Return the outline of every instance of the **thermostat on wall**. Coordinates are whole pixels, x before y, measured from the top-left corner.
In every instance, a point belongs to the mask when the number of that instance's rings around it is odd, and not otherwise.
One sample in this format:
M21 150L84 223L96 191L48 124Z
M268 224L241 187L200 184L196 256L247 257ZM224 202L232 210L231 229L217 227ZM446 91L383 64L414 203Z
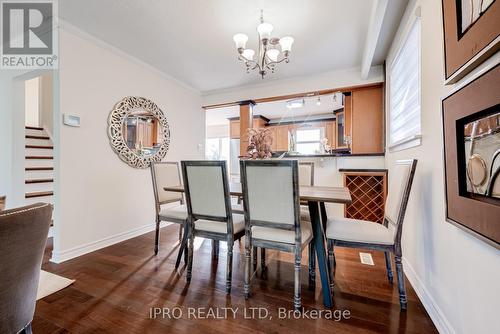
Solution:
M79 116L63 114L63 124L74 127L80 127L80 118Z

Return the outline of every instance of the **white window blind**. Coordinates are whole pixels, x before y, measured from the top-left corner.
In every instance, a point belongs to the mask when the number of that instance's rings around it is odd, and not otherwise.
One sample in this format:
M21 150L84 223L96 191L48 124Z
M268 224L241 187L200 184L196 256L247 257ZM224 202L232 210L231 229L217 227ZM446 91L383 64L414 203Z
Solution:
M390 130L389 137L390 147L397 146L420 138L421 132L420 79L420 20L416 18L401 48L397 54L390 68L389 78L390 82L390 122L389 126Z

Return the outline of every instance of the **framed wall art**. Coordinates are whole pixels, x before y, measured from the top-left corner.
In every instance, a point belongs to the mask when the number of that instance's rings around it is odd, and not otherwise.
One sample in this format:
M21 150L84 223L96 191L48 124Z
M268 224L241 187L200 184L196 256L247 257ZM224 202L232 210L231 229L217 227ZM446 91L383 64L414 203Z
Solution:
M445 74L446 84L450 84L455 83L475 68L500 49L500 0L443 0L443 14L445 57Z
M449 96L442 100L442 111L444 131L444 151L446 198L446 220L470 232L500 249L500 93L500 64L496 66Z

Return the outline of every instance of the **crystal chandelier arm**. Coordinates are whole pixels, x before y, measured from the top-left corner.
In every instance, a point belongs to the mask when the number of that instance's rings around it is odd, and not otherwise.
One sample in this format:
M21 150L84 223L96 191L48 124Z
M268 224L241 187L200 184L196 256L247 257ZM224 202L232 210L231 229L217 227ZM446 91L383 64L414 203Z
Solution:
M288 63L289 61L289 54L290 53L286 52L283 57L282 59L275 61L267 61L266 59L266 68L271 69L277 64L284 62Z

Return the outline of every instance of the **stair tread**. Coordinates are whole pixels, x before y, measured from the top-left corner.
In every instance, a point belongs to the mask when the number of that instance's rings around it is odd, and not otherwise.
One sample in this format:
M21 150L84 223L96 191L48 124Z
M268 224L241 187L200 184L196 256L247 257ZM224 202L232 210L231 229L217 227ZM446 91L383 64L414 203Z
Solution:
M53 146L41 145L25 145L25 148L42 149L51 149L55 148Z
M27 156L24 158L29 159L53 159L53 156Z
M33 135L25 135L25 138L30 139L40 139L49 140L51 139L47 136Z
M41 192L33 192L27 193L25 194L25 198L42 197L49 196L53 196L53 191L43 191Z
M39 130L43 131L44 129L41 127L29 126L25 126L25 129L35 130Z
M54 181L53 179L49 178L45 179L33 179L25 180L26 185L27 184L40 183L49 183Z
M27 167L26 166L25 171L37 171L48 170L52 170L55 168L51 167Z

